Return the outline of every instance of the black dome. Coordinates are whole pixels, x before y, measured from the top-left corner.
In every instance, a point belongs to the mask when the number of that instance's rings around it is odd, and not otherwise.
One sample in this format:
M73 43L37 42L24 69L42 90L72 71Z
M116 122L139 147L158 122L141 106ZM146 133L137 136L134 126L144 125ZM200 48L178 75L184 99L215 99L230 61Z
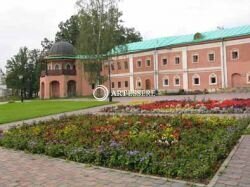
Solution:
M75 54L74 46L73 45L69 43L64 41L59 41L61 42L56 42L51 48L49 51L49 56L74 56Z

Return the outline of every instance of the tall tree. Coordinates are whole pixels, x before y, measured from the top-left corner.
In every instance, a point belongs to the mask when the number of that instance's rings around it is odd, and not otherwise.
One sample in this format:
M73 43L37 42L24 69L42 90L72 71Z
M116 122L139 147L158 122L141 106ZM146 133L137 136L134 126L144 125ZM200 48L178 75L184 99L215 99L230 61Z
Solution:
M104 78L101 74L102 67L102 63L105 59L103 54L110 54L111 49L119 49L114 46L122 46L125 48L121 49L126 51L126 46L122 44L129 42L140 41L142 38L139 32L137 32L132 28L126 28L122 26L122 22L121 18L122 14L118 7L118 0L78 0L77 4L79 8L80 24L80 32L78 41L77 45L78 53L82 54L83 53L89 56L95 57L92 60L84 63L85 70L88 74L89 82L98 84L104 80Z
M48 55L48 53L51 47L52 47L54 43L55 42L48 39L49 38L44 38L42 42L41 40L42 51L41 52L41 56L43 56L43 57Z
M71 18L65 21L66 22L62 22L57 26L59 27L59 31L56 34L55 40L56 42L61 41L66 41L70 43L75 46L76 46L77 41L80 31L80 20L78 15L74 15L70 17Z

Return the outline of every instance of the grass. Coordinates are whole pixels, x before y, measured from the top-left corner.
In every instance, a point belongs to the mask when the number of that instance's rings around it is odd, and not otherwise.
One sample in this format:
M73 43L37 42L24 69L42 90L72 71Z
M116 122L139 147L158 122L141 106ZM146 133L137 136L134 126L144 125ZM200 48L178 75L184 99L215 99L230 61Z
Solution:
M77 110L94 107L108 104L108 102L90 101L40 101L34 100L36 101L29 101L22 103L11 103L0 105L0 124L29 119L55 114L72 111Z

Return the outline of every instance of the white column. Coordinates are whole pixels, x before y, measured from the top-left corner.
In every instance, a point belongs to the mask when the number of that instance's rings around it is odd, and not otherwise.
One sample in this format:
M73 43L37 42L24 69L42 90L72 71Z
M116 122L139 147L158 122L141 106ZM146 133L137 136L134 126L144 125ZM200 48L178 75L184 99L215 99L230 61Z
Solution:
M229 87L228 86L228 79L227 64L227 55L226 46L223 41L223 50L224 58L223 56L224 60L223 59L224 66L224 73L225 81L224 79L225 83L225 88Z
M187 48L184 48L182 51L182 60L183 76L183 89L186 91L188 91L189 87L188 86L188 65L187 52Z
M220 49L221 56L221 60L220 58L221 62L221 74L222 84L222 88L225 88L226 83L225 82L225 72L224 57L224 45L222 41Z
M158 52L157 49L154 53L154 89L157 90L159 89L159 83L158 85L159 81L159 70L158 66L159 68L158 59Z
M133 59L133 55L129 55L129 72L130 76L129 74L130 82L130 91L134 91L134 72Z

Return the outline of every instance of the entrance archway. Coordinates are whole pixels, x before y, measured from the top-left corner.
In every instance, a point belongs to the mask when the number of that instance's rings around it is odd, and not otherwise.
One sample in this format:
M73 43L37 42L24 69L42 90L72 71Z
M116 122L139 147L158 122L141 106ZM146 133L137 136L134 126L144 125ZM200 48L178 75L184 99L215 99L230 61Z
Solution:
M242 82L242 78L240 74L236 73L234 75L233 73L231 78L232 82L232 86L233 88L240 87L241 87L243 83Z
M67 93L68 97L72 97L76 96L76 81L72 80L70 80L69 82L68 80L67 87Z
M60 97L60 83L57 81L52 81L50 84L50 97L52 98L56 98Z
M151 84L150 79L148 79L145 81L146 89L146 90L150 90L151 88Z
M45 89L45 87L44 82L41 83L41 89L40 87L41 92L40 90L41 97L40 95L41 99L44 99Z

